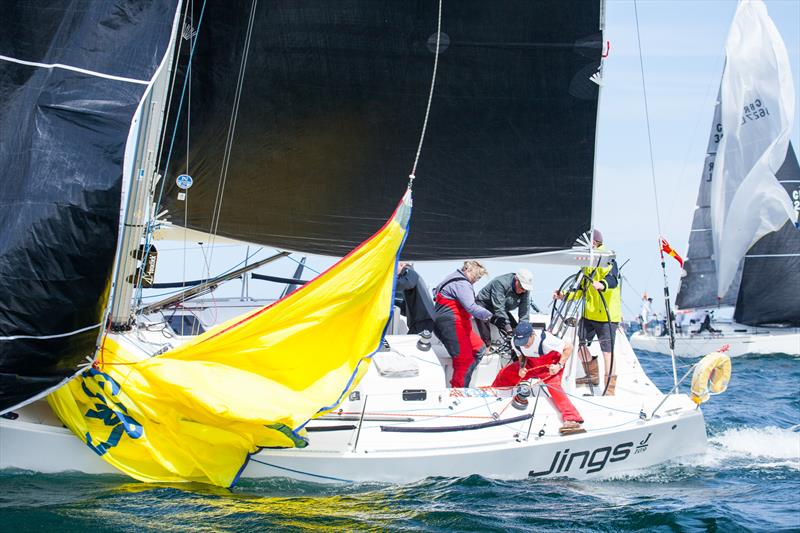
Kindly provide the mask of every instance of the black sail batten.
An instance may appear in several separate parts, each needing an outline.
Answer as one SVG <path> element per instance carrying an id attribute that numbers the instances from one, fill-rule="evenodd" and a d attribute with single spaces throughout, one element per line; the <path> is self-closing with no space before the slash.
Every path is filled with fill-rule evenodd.
<path id="1" fill-rule="evenodd" d="M 780 230 L 765 235 L 752 246 L 745 257 L 741 283 L 738 294 L 734 318 L 737 322 L 750 325 L 770 325 L 800 327 L 800 297 L 797 292 L 800 287 L 800 231 L 793 222 L 787 222 Z M 797 206 L 800 199 L 800 168 L 793 146 L 789 143 L 786 158 L 776 176 Z"/>
<path id="2" fill-rule="evenodd" d="M 677 307 L 685 309 L 702 307 L 731 306 L 735 304 L 742 273 L 742 266 L 740 266 L 729 289 L 723 298 L 717 299 L 717 280 L 716 267 L 713 256 L 714 251 L 711 224 L 711 214 L 710 195 L 713 170 L 719 143 L 722 138 L 721 107 L 720 95 L 718 94 L 708 145 L 689 237 L 687 256 L 683 269 L 685 273 L 681 279 L 679 291 L 676 300 Z"/>
<path id="3" fill-rule="evenodd" d="M 226 237 L 311 253 L 343 256 L 382 224 L 389 208 L 384 200 L 402 194 L 417 146 L 428 97 L 435 49 L 438 2 L 308 1 L 258 3 L 217 233 Z M 403 254 L 411 260 L 520 255 L 568 248 L 590 225 L 598 86 L 591 79 L 601 62 L 600 1 L 507 1 L 500 10 L 491 2 L 467 0 L 444 3 L 438 72 L 423 153 L 416 175 L 414 223 Z M 185 137 L 187 108 L 172 116 L 168 132 L 177 124 L 177 140 L 166 175 L 168 188 L 162 201 L 173 223 L 208 233 L 211 229 L 251 1 L 208 2 L 191 67 L 190 144 Z M 173 180 L 187 170 L 195 182 L 187 194 L 188 217 Z M 185 75 L 189 47 L 184 47 L 179 75 Z M 176 95 L 171 109 L 179 109 Z"/>
<path id="4" fill-rule="evenodd" d="M 24 1 L 0 0 L 4 20 L 10 21 L 0 34 L 0 112 L 0 171 L 3 185 L 0 189 L 0 412 L 53 387 L 71 375 L 87 356 L 93 356 L 107 298 L 118 234 L 123 160 L 132 118 L 149 82 L 167 51 L 178 0 L 87 0 L 65 3 L 36 0 Z"/>

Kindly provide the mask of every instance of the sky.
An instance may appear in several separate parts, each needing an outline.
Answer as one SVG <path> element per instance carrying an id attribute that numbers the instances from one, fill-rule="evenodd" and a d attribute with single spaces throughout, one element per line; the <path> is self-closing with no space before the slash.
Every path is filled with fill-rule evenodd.
<path id="1" fill-rule="evenodd" d="M 619 265 L 628 261 L 623 270 L 623 316 L 632 318 L 638 313 L 642 292 L 663 303 L 663 282 L 658 251 L 658 227 L 644 99 L 646 93 L 653 150 L 652 158 L 662 234 L 684 258 L 717 94 L 724 63 L 724 45 L 737 4 L 736 0 L 637 0 L 607 0 L 604 39 L 610 42 L 609 56 L 605 61 L 598 115 L 595 185 L 594 224 L 603 233 L 606 246 L 616 251 Z M 218 244 L 213 252 L 177 242 L 160 243 L 157 281 L 175 281 L 203 277 L 205 259 L 212 255 L 212 272 L 218 273 L 234 267 L 249 253 L 257 253 L 251 262 L 275 253 L 272 248 L 244 247 Z M 788 50 L 796 94 L 800 89 L 800 0 L 766 0 L 767 9 L 782 36 Z M 552 292 L 575 268 L 486 261 L 491 277 L 511 272 L 520 267 L 530 268 L 534 276 L 533 300 L 543 309 L 549 304 Z M 459 266 L 458 262 L 417 263 L 416 269 L 431 287 Z M 282 259 L 258 272 L 291 277 L 297 263 L 292 259 Z M 680 266 L 668 257 L 667 270 L 673 303 L 679 287 Z M 251 282 L 250 295 L 273 298 L 281 289 L 262 282 Z M 241 282 L 231 282 L 216 293 L 220 297 L 241 295 Z M 320 272 L 334 261 L 330 258 L 310 256 L 307 265 Z M 792 143 L 800 148 L 800 103 L 796 103 Z M 640 58 L 636 19 L 637 10 L 642 53 Z M 153 291 L 147 294 L 162 295 L 170 291 Z M 477 290 L 487 282 L 486 278 L 476 285 Z M 304 274 L 307 280 L 314 272 Z"/>

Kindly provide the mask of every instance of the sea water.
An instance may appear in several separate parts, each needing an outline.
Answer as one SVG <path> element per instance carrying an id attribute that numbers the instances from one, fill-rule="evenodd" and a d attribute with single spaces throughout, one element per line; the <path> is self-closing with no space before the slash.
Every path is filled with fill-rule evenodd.
<path id="1" fill-rule="evenodd" d="M 284 479 L 244 480 L 232 491 L 199 485 L 159 485 L 134 482 L 122 476 L 46 475 L 18 472 L 0 472 L 0 531 L 107 531 L 325 530 L 330 531 L 374 530 L 405 531 L 523 531 L 554 530 L 597 531 L 800 531 L 800 358 L 779 355 L 733 359 L 733 376 L 728 391 L 703 405 L 710 441 L 707 453 L 681 459 L 643 471 L 594 481 L 546 480 L 499 481 L 476 476 L 461 478 L 432 478 L 406 485 L 369 484 L 321 485 Z M 672 380 L 669 358 L 642 352 L 642 364 L 663 391 L 669 388 Z"/>

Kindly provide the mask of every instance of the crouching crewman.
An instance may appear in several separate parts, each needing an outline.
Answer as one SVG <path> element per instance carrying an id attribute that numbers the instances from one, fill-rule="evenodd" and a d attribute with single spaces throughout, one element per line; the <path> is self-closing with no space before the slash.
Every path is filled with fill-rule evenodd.
<path id="1" fill-rule="evenodd" d="M 557 410 L 561 413 L 563 424 L 559 431 L 563 435 L 586 432 L 581 425 L 584 421 L 563 390 L 561 382 L 564 367 L 572 352 L 572 347 L 553 334 L 543 330 L 536 333 L 529 322 L 521 322 L 515 327 L 512 346 L 519 359 L 500 370 L 491 387 L 514 387 L 523 380 L 534 379 L 541 379 Z"/>

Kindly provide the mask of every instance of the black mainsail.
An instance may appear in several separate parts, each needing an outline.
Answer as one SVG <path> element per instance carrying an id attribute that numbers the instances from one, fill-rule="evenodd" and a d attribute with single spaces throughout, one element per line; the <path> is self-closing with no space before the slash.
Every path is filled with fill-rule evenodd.
<path id="1" fill-rule="evenodd" d="M 373 2 L 366 0 L 255 3 L 248 0 L 215 3 L 196 0 L 188 5 L 182 38 L 198 40 L 178 50 L 178 88 L 185 76 L 191 81 L 187 93 L 175 90 L 168 124 L 177 134 L 164 180 L 173 185 L 177 174 L 190 173 L 195 181 L 184 202 L 172 185 L 163 201 L 173 222 L 205 232 L 312 253 L 343 255 L 372 233 L 386 217 L 385 199 L 401 196 L 419 138 L 436 50 L 437 2 Z M 41 393 L 73 374 L 78 364 L 93 356 L 106 305 L 117 240 L 125 152 L 133 117 L 170 45 L 178 0 L 86 0 L 54 6 L 49 2 L 0 0 L 9 24 L 0 35 L 0 128 L 0 165 L 4 178 L 0 205 L 0 411 Z M 406 245 L 407 258 L 453 258 L 519 255 L 565 249 L 590 226 L 599 71 L 602 51 L 602 1 L 511 1 L 501 8 L 476 0 L 445 5 L 437 76 L 423 157 L 417 173 L 414 231 Z M 228 154 L 226 135 L 233 116 L 237 128 Z M 243 53 L 248 57 L 245 78 L 237 79 Z M 240 114 L 232 116 L 233 102 L 240 99 Z M 205 12 L 205 22 L 191 18 Z"/>
<path id="2" fill-rule="evenodd" d="M 125 147 L 134 114 L 166 52 L 174 23 L 177 0 L 87 0 L 64 3 L 36 0 L 25 1 L 1 0 L 0 9 L 6 22 L 0 35 L 0 171 L 3 180 L 0 189 L 0 412 L 48 389 L 75 373 L 78 364 L 93 357 L 107 299 L 117 240 Z"/>
<path id="3" fill-rule="evenodd" d="M 800 327 L 800 229 L 791 222 L 787 222 L 782 228 L 763 237 L 751 247 L 745 257 L 734 317 L 737 322 L 754 325 L 772 325 Z M 795 151 L 790 143 L 785 161 L 775 175 L 793 200 L 796 209 L 800 212 L 800 169 Z"/>
<path id="4" fill-rule="evenodd" d="M 430 86 L 436 35 L 438 2 L 374 2 L 366 0 L 259 3 L 254 20 L 233 143 L 227 172 L 225 149 L 248 23 L 250 0 L 206 4 L 202 21 L 194 20 L 198 40 L 191 65 L 189 104 L 178 112 L 179 90 L 173 98 L 170 132 L 178 115 L 177 139 L 166 175 L 168 186 L 163 202 L 174 224 L 241 240 L 317 254 L 342 255 L 366 238 L 387 215 L 384 199 L 398 197 L 403 191 L 418 142 Z M 593 80 L 601 63 L 601 2 L 594 0 L 564 2 L 560 0 L 504 2 L 502 6 L 479 0 L 444 3 L 439 63 L 424 151 L 414 189 L 417 206 L 404 256 L 412 260 L 520 255 L 568 248 L 590 225 L 598 86 Z M 187 172 L 195 180 L 184 203 L 174 177 Z M 178 62 L 186 76 L 189 46 Z M 218 185 L 225 175 L 226 182 L 219 194 Z M 203 5 L 196 0 L 195 18 Z"/>

